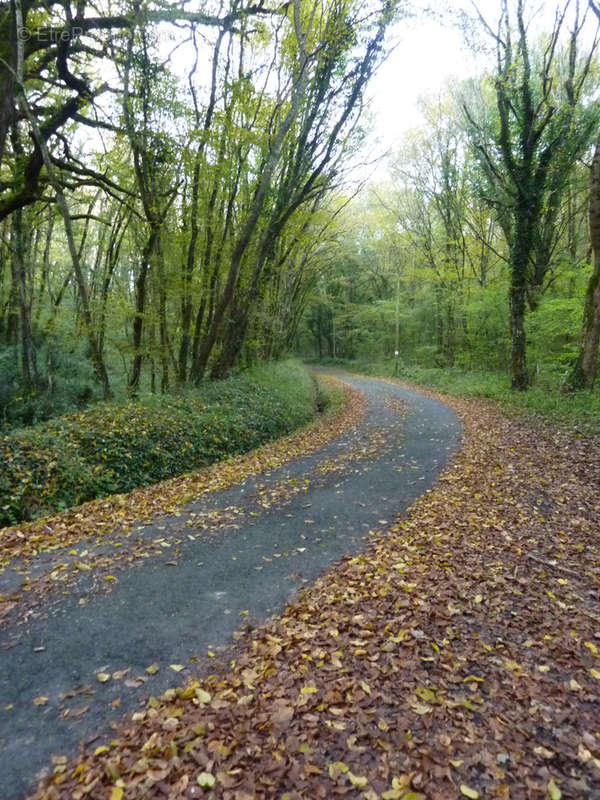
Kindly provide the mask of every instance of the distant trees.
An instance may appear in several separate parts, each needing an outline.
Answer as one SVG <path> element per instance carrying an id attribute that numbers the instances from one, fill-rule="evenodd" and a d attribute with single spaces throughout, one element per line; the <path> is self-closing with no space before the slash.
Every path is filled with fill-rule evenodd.
<path id="1" fill-rule="evenodd" d="M 470 80 L 422 103 L 423 127 L 409 133 L 389 164 L 393 180 L 377 188 L 356 219 L 347 219 L 346 249 L 324 273 L 323 291 L 314 294 L 301 340 L 306 343 L 318 332 L 318 348 L 323 351 L 324 333 L 335 323 L 337 353 L 343 357 L 392 356 L 395 327 L 400 328 L 400 355 L 405 362 L 426 366 L 452 366 L 509 371 L 514 389 L 526 390 L 539 370 L 564 383 L 577 359 L 575 385 L 591 385 L 590 374 L 596 369 L 600 331 L 600 296 L 597 255 L 600 213 L 598 206 L 598 153 L 593 160 L 591 185 L 587 168 L 599 123 L 596 25 L 592 15 L 569 3 L 558 7 L 550 34 L 535 37 L 522 0 L 503 0 L 497 28 L 480 18 L 474 23 L 492 45 L 495 66 L 478 80 Z M 386 275 L 383 294 L 375 299 L 374 270 Z M 371 227 L 370 259 L 363 260 L 366 219 Z M 391 238 L 400 244 L 390 259 L 380 244 Z M 584 305 L 585 309 L 581 353 L 577 334 Z M 596 265 L 589 275 L 590 235 Z M 350 299 L 347 292 L 352 269 L 352 285 L 361 287 Z"/>

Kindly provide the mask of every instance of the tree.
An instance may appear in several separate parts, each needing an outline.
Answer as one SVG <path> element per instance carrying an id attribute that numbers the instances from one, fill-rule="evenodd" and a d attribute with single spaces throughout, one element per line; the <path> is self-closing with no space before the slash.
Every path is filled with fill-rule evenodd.
<path id="1" fill-rule="evenodd" d="M 600 340 L 600 138 L 596 143 L 590 174 L 589 227 L 593 258 L 593 269 L 589 281 L 585 297 L 582 334 L 580 351 L 567 382 L 567 387 L 571 389 L 592 388 L 596 377 L 598 362 L 598 352 Z"/>
<path id="2" fill-rule="evenodd" d="M 229 30 L 242 18 L 279 15 L 279 11 L 264 8 L 263 1 L 242 7 L 236 6 L 234 11 L 221 17 L 202 12 L 187 11 L 184 3 L 152 2 L 142 8 L 140 3 L 123 4 L 109 13 L 98 13 L 96 5 L 88 0 L 80 0 L 75 8 L 66 0 L 39 1 L 25 0 L 21 3 L 21 15 L 17 20 L 15 2 L 0 0 L 0 190 L 0 221 L 16 210 L 32 204 L 42 197 L 45 189 L 44 166 L 40 140 L 47 144 L 51 153 L 51 142 L 63 134 L 73 122 L 94 129 L 103 129 L 106 124 L 99 116 L 99 102 L 111 89 L 108 82 L 96 77 L 106 73 L 106 66 L 116 34 L 134 30 L 141 24 L 167 22 Z M 25 91 L 35 93 L 35 102 L 31 103 L 31 112 L 38 125 L 40 134 L 20 157 L 8 148 L 10 128 L 24 117 L 18 108 L 19 89 L 15 80 L 19 50 L 22 54 Z M 81 176 L 109 184 L 102 174 L 91 170 L 89 165 L 78 164 L 66 153 L 67 166 L 74 168 Z"/>
<path id="3" fill-rule="evenodd" d="M 523 390 L 529 386 L 530 377 L 527 369 L 525 319 L 528 291 L 538 291 L 547 264 L 535 264 L 536 240 L 543 241 L 542 225 L 545 220 L 550 229 L 559 198 L 566 188 L 573 163 L 587 147 L 595 123 L 594 114 L 587 113 L 583 105 L 585 84 L 596 47 L 596 41 L 582 61 L 579 56 L 579 40 L 586 16 L 581 17 L 576 9 L 568 44 L 563 75 L 559 68 L 559 45 L 569 3 L 557 10 L 553 31 L 540 52 L 531 45 L 523 0 L 517 0 L 516 8 L 509 7 L 508 0 L 503 0 L 500 20 L 496 32 L 480 17 L 482 23 L 495 44 L 497 63 L 494 86 L 498 116 L 491 127 L 481 123 L 466 104 L 464 108 L 472 129 L 474 146 L 495 195 L 495 202 L 503 207 L 502 214 L 508 240 L 511 281 L 509 293 L 513 388 Z"/>

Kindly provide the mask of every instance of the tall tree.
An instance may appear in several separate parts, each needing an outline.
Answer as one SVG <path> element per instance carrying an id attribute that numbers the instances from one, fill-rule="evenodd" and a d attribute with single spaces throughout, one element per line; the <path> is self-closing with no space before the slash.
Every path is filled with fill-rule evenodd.
<path id="1" fill-rule="evenodd" d="M 511 274 L 509 297 L 512 352 L 512 387 L 521 390 L 528 389 L 530 378 L 527 366 L 525 320 L 528 292 L 539 278 L 539 270 L 532 270 L 537 242 L 543 220 L 552 216 L 560 193 L 565 191 L 574 161 L 587 147 L 595 122 L 592 114 L 584 115 L 582 108 L 584 87 L 596 47 L 596 41 L 582 60 L 579 55 L 580 39 L 586 16 L 576 8 L 569 39 L 564 75 L 559 70 L 561 32 L 565 26 L 569 3 L 557 10 L 553 29 L 541 52 L 531 42 L 523 0 L 517 0 L 515 7 L 503 0 L 500 20 L 495 31 L 480 17 L 482 23 L 495 44 L 497 64 L 494 82 L 498 119 L 491 128 L 483 126 L 466 104 L 465 111 L 472 128 L 474 145 L 492 187 L 503 196 L 504 214 L 510 249 L 509 257 Z"/>
<path id="2" fill-rule="evenodd" d="M 593 267 L 585 297 L 583 324 L 580 351 L 567 382 L 568 387 L 572 389 L 592 388 L 595 382 L 598 364 L 598 355 L 600 339 L 600 138 L 596 143 L 590 174 L 589 226 L 593 260 Z"/>

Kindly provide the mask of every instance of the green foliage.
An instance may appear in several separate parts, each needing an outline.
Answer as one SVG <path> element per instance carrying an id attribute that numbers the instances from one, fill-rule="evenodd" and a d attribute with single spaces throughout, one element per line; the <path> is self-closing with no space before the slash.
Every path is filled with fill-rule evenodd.
<path id="1" fill-rule="evenodd" d="M 572 297 L 549 297 L 544 300 L 535 314 L 528 315 L 527 324 L 528 339 L 531 343 L 530 354 L 531 362 L 536 364 L 537 370 L 560 377 L 565 377 L 578 353 L 579 341 L 579 333 L 581 329 L 583 301 L 579 295 Z"/>
<path id="2" fill-rule="evenodd" d="M 218 382 L 205 382 L 198 391 L 187 391 L 179 395 L 151 396 L 121 405 L 101 403 L 83 412 L 72 414 L 4 436 L 0 443 L 0 458 L 4 466 L 0 478 L 0 524 L 13 524 L 24 519 L 35 518 L 91 499 L 153 483 L 249 450 L 264 442 L 287 433 L 307 423 L 313 415 L 318 400 L 321 408 L 336 399 L 327 388 L 317 391 L 308 371 L 296 362 L 286 362 L 253 369 L 241 375 Z"/>
<path id="3" fill-rule="evenodd" d="M 66 341 L 60 343 L 54 342 L 52 357 L 53 364 L 52 381 L 50 385 L 47 378 L 42 378 L 28 388 L 23 383 L 18 364 L 19 354 L 15 345 L 0 347 L 0 430 L 39 423 L 56 416 L 83 409 L 91 402 L 100 399 L 100 391 L 89 360 L 80 348 L 69 346 Z M 45 341 L 38 350 L 38 363 L 46 363 L 48 355 L 48 345 Z"/>

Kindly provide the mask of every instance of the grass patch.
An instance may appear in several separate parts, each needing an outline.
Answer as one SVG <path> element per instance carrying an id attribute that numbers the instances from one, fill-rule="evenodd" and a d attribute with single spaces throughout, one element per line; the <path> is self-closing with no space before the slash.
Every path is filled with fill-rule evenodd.
<path id="1" fill-rule="evenodd" d="M 342 402 L 340 390 L 315 382 L 308 371 L 298 362 L 289 362 L 255 368 L 241 375 L 218 382 L 206 382 L 197 390 L 176 395 L 148 396 L 138 401 L 121 404 L 98 404 L 83 412 L 68 415 L 4 436 L 0 441 L 0 458 L 3 468 L 0 478 L 0 525 L 9 525 L 65 509 L 91 499 L 128 491 L 206 466 L 228 457 L 246 452 L 265 442 L 294 431 L 310 421 L 317 410 Z"/>
<path id="2" fill-rule="evenodd" d="M 398 379 L 432 388 L 453 396 L 483 398 L 496 402 L 509 415 L 531 421 L 540 416 L 555 425 L 575 430 L 584 435 L 600 436 L 600 391 L 583 391 L 571 394 L 563 392 L 561 382 L 556 378 L 545 376 L 537 377 L 532 387 L 526 392 L 518 392 L 511 389 L 509 377 L 505 374 L 481 371 L 469 371 L 458 368 L 425 368 L 414 366 L 402 366 L 399 370 Z M 394 359 L 373 362 L 361 361 L 337 361 L 338 365 L 348 370 L 379 377 L 394 377 Z"/>

